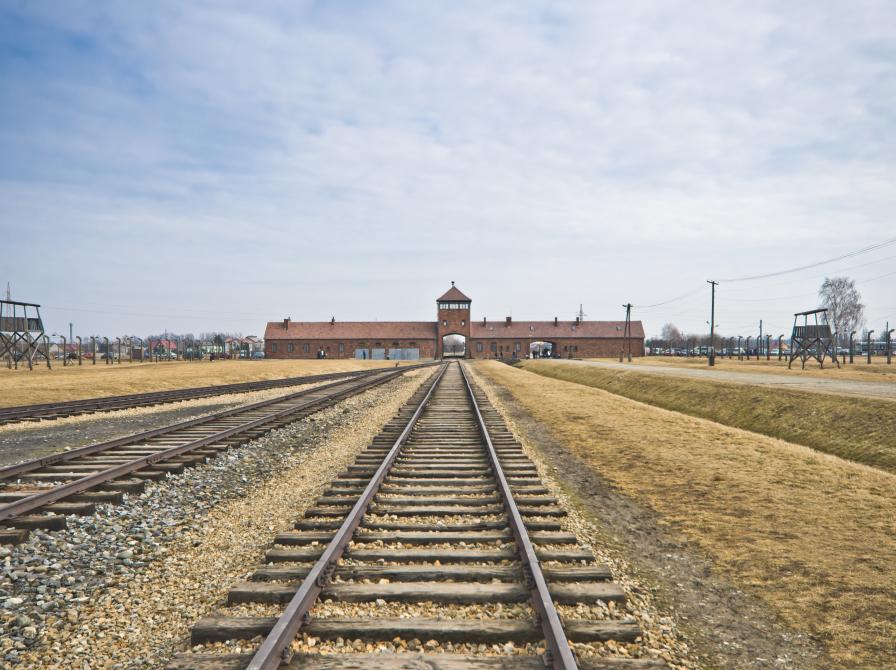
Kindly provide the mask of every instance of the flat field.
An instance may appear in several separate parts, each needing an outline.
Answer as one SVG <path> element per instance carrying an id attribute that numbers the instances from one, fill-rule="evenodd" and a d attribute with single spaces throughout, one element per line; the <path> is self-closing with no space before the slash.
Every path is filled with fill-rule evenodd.
<path id="1" fill-rule="evenodd" d="M 566 361 L 533 360 L 520 363 L 524 369 L 541 375 L 601 389 L 652 405 L 775 437 L 896 473 L 896 404 L 891 400 L 819 393 L 777 386 L 748 385 L 714 380 L 710 377 L 694 378 L 638 372 L 638 366 L 606 367 Z"/>
<path id="2" fill-rule="evenodd" d="M 30 372 L 26 367 L 15 371 L 0 366 L 0 407 L 64 401 L 87 398 L 272 379 L 395 366 L 396 361 L 360 361 L 352 359 L 298 360 L 267 360 L 234 360 L 185 362 L 177 361 L 154 363 L 126 363 L 110 365 L 101 362 L 63 367 L 58 360 L 49 371 L 45 366 L 37 366 Z M 414 363 L 406 360 L 402 365 Z"/>
<path id="3" fill-rule="evenodd" d="M 836 668 L 896 668 L 896 583 L 892 566 L 896 564 L 896 475 L 821 453 L 802 446 L 634 401 L 587 385 L 546 377 L 494 362 L 476 362 L 476 371 L 503 387 L 592 473 L 631 499 L 654 510 L 663 524 L 693 543 L 711 560 L 715 571 L 764 602 L 792 629 L 807 632 L 826 646 Z"/>

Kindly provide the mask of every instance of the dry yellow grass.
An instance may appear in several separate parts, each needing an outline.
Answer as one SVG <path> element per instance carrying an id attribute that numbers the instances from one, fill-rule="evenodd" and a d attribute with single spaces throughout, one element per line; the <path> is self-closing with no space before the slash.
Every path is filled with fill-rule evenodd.
<path id="1" fill-rule="evenodd" d="M 270 360 L 251 360 L 144 363 L 106 365 L 101 362 L 63 367 L 60 360 L 50 371 L 44 365 L 33 370 L 0 368 L 0 406 L 9 406 L 64 401 L 110 395 L 118 395 L 222 384 L 394 366 L 395 361 L 358 361 L 353 359 L 337 360 Z"/>
<path id="2" fill-rule="evenodd" d="M 896 358 L 893 364 L 887 365 L 881 357 L 875 357 L 872 364 L 867 364 L 864 358 L 856 357 L 854 364 L 842 365 L 839 369 L 827 359 L 822 370 L 815 361 L 807 362 L 805 370 L 801 368 L 798 360 L 794 362 L 792 368 L 788 370 L 786 360 L 780 361 L 773 357 L 769 362 L 764 359 L 744 361 L 716 358 L 715 368 L 724 371 L 760 373 L 773 373 L 837 379 L 848 379 L 868 381 L 896 381 Z M 652 356 L 633 358 L 632 362 L 637 365 L 679 367 L 689 369 L 708 369 L 707 359 L 703 358 Z M 619 360 L 617 359 L 593 359 L 597 360 Z"/>
<path id="3" fill-rule="evenodd" d="M 559 441 L 623 493 L 655 510 L 663 520 L 698 544 L 720 570 L 742 588 L 764 600 L 794 629 L 807 630 L 825 643 L 839 668 L 896 668 L 896 577 L 896 476 L 786 442 L 650 406 L 583 385 L 547 378 L 494 362 L 478 362 L 475 370 L 505 387 L 535 418 L 549 427 Z"/>
<path id="4" fill-rule="evenodd" d="M 815 393 L 788 388 L 746 385 L 715 380 L 639 373 L 635 366 L 623 370 L 560 361 L 534 360 L 520 363 L 526 370 L 550 377 L 594 387 L 666 409 L 684 413 L 814 448 L 818 450 L 896 473 L 896 409 L 892 400 Z"/>

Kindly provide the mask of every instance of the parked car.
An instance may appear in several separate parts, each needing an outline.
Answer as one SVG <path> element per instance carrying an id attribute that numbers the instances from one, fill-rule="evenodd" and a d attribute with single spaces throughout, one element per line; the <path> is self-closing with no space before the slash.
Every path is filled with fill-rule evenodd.
<path id="1" fill-rule="evenodd" d="M 264 352 L 258 351 L 251 353 L 251 358 L 254 359 L 263 359 L 266 357 L 265 356 Z"/>

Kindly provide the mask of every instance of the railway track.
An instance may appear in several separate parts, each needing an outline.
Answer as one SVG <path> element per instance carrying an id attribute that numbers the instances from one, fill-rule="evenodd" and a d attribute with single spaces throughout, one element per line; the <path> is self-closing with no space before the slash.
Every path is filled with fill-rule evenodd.
<path id="1" fill-rule="evenodd" d="M 483 394 L 472 386 L 461 364 L 449 363 L 425 384 L 354 462 L 295 523 L 295 530 L 277 535 L 263 565 L 257 567 L 247 581 L 232 585 L 225 608 L 196 622 L 191 633 L 192 652 L 177 655 L 167 670 L 269 670 L 283 666 L 293 670 L 403 669 L 467 670 L 563 668 L 666 668 L 663 662 L 649 659 L 599 658 L 591 643 L 634 643 L 641 633 L 636 621 L 616 615 L 626 596 L 610 575 L 560 522 L 565 513 L 541 482 L 535 467 Z M 582 654 L 577 660 L 572 648 L 580 645 Z M 252 653 L 228 653 L 236 646 Z M 570 615 L 561 620 L 558 607 Z"/>
<path id="2" fill-rule="evenodd" d="M 0 468 L 0 543 L 15 544 L 25 540 L 30 529 L 39 528 L 52 530 L 65 527 L 67 514 L 91 514 L 97 503 L 119 502 L 125 493 L 140 491 L 148 480 L 159 479 L 212 457 L 222 450 L 245 442 L 332 405 L 341 400 L 387 382 L 408 371 L 432 364 L 383 369 L 243 406 L 222 411 L 210 415 Z"/>
<path id="3" fill-rule="evenodd" d="M 288 387 L 292 386 L 353 377 L 361 377 L 374 374 L 377 370 L 330 373 L 319 375 L 247 382 L 113 396 L 108 396 L 62 402 L 15 406 L 0 408 L 0 425 L 21 422 L 36 422 L 98 412 L 103 412 L 138 407 L 152 406 L 206 397 Z"/>

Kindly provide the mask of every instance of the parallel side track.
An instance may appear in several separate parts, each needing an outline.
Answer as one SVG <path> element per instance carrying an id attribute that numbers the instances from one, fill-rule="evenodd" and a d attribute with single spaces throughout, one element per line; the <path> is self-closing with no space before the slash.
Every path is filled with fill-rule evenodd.
<path id="1" fill-rule="evenodd" d="M 15 542 L 24 539 L 28 529 L 38 527 L 50 529 L 64 527 L 66 513 L 90 514 L 97 502 L 116 502 L 124 492 L 141 489 L 147 479 L 159 479 L 216 454 L 220 450 L 247 441 L 346 398 L 387 382 L 418 366 L 380 370 L 374 373 L 336 382 L 213 414 L 209 416 L 53 455 L 0 469 L 0 480 L 5 480 L 0 492 L 0 525 L 12 526 L 14 530 L 0 531 L 0 541 Z"/>
<path id="2" fill-rule="evenodd" d="M 217 385 L 132 394 L 99 397 L 54 403 L 47 403 L 6 407 L 0 408 L 0 425 L 19 422 L 36 422 L 78 415 L 163 404 L 220 395 L 235 394 L 321 382 L 344 378 L 365 376 L 373 374 L 378 370 L 341 372 L 307 376 Z"/>

